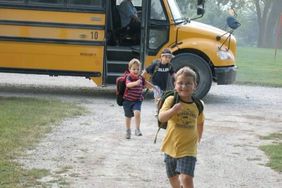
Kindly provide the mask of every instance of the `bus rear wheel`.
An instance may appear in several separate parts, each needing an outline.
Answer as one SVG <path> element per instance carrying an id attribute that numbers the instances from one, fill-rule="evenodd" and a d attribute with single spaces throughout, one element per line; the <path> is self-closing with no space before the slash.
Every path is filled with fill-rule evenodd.
<path id="1" fill-rule="evenodd" d="M 185 66 L 189 67 L 195 71 L 197 75 L 197 87 L 195 93 L 194 91 L 194 96 L 200 99 L 201 99 L 206 96 L 210 89 L 212 84 L 212 73 L 210 67 L 206 61 L 201 57 L 198 55 L 190 53 L 182 53 L 184 54 L 179 54 L 175 56 L 176 57 L 172 60 L 172 64 L 175 71 L 176 72 L 181 68 Z"/>

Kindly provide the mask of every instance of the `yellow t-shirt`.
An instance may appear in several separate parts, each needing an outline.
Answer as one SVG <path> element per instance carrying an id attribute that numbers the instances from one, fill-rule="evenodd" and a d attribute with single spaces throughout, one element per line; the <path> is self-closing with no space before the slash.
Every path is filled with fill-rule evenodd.
<path id="1" fill-rule="evenodd" d="M 196 157 L 197 151 L 197 143 L 198 139 L 197 124 L 199 123 L 203 123 L 205 117 L 203 111 L 200 115 L 196 105 L 194 102 L 188 103 L 181 101 L 180 102 L 184 104 L 183 109 L 178 113 L 173 116 L 168 120 L 168 124 L 165 136 L 162 143 L 161 150 L 163 152 L 174 158 L 178 158 L 186 156 L 192 156 Z M 165 101 L 160 111 L 166 111 L 170 109 L 173 103 L 173 96 L 169 96 Z"/>

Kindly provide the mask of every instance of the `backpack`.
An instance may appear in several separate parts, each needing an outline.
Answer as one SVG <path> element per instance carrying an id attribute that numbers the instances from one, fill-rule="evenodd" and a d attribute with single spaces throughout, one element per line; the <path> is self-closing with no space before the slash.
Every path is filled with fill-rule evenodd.
<path id="1" fill-rule="evenodd" d="M 116 78 L 116 101 L 119 106 L 122 106 L 124 100 L 123 98 L 126 88 L 126 79 L 129 74 L 128 70 L 127 72 L 126 70 L 121 77 Z"/>
<path id="2" fill-rule="evenodd" d="M 171 107 L 173 106 L 180 101 L 178 93 L 174 90 L 170 90 L 168 91 L 167 91 L 163 94 L 158 102 L 157 107 L 157 114 L 159 114 L 160 110 L 162 107 L 166 98 L 170 96 L 174 96 L 173 102 L 171 106 Z M 199 112 L 199 114 L 202 113 L 202 112 L 204 108 L 203 103 L 198 99 L 194 97 L 192 97 L 193 102 L 195 103 Z M 161 129 L 166 129 L 167 127 L 167 122 L 160 122 L 158 118 L 158 128 L 157 132 L 155 136 L 154 143 L 156 143 L 158 133 L 160 130 Z"/>

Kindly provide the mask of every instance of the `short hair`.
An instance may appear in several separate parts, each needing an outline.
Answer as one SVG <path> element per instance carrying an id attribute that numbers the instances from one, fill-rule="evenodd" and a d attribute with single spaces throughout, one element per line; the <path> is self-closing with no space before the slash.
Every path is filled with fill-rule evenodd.
<path id="1" fill-rule="evenodd" d="M 184 66 L 186 67 L 183 67 L 176 72 L 175 76 L 175 80 L 181 75 L 187 76 L 188 77 L 192 77 L 195 83 L 197 79 L 197 75 L 194 70 L 193 71 L 190 67 Z"/>
<path id="2" fill-rule="evenodd" d="M 140 68 L 141 64 L 141 63 L 138 59 L 134 58 L 133 59 L 129 61 L 128 66 L 129 70 L 134 64 L 137 64 Z"/>

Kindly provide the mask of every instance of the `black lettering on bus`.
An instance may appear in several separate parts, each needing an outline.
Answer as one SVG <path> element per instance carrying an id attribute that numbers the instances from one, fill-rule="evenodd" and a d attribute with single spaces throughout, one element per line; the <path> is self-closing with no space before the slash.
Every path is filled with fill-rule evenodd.
<path id="1" fill-rule="evenodd" d="M 91 33 L 91 39 L 97 40 L 98 38 L 98 32 L 96 31 L 92 32 Z"/>

